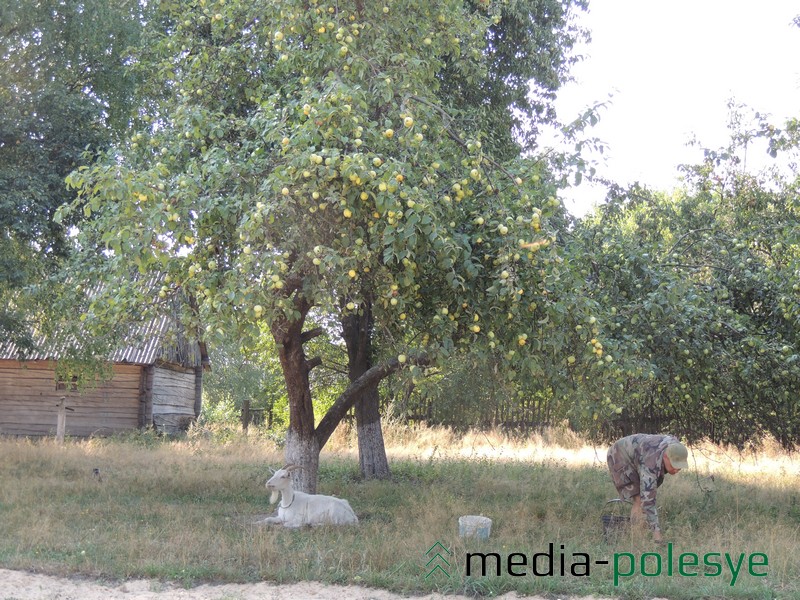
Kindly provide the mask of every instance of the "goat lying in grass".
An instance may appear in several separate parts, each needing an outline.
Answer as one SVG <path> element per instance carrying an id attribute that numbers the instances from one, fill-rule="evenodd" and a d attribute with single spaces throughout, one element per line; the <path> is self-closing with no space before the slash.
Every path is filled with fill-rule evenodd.
<path id="1" fill-rule="evenodd" d="M 258 523 L 265 524 L 277 524 L 292 528 L 305 526 L 357 524 L 358 519 L 347 500 L 325 495 L 314 495 L 293 490 L 291 472 L 301 467 L 294 465 L 287 465 L 277 471 L 273 475 L 266 483 L 266 488 L 272 492 L 269 502 L 274 503 L 280 498 L 280 502 L 277 516 L 264 519 Z"/>

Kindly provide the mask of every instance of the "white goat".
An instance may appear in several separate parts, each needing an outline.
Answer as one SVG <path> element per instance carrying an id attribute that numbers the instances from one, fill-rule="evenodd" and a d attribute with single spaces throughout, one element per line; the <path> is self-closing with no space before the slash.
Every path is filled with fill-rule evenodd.
<path id="1" fill-rule="evenodd" d="M 266 483 L 267 489 L 271 491 L 270 503 L 280 500 L 277 517 L 269 517 L 259 522 L 263 524 L 276 524 L 291 528 L 296 528 L 308 525 L 314 526 L 331 524 L 335 525 L 354 524 L 358 523 L 358 519 L 347 500 L 325 495 L 313 495 L 293 490 L 291 472 L 302 467 L 294 465 L 287 465 L 274 473 Z"/>

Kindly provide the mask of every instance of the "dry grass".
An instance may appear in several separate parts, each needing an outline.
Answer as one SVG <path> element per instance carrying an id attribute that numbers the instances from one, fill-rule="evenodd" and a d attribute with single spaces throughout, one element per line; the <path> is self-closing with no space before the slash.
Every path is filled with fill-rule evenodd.
<path id="1" fill-rule="evenodd" d="M 588 444 L 575 433 L 566 429 L 552 429 L 542 433 L 537 432 L 524 436 L 510 436 L 498 431 L 475 431 L 459 434 L 447 429 L 422 425 L 415 428 L 391 426 L 384 429 L 384 440 L 390 460 L 401 461 L 442 461 L 465 460 L 473 462 L 485 460 L 498 463 L 517 462 L 557 462 L 566 466 L 577 467 L 605 465 L 607 448 Z M 354 429 L 339 427 L 325 448 L 325 454 L 357 460 L 357 441 Z"/>
<path id="2" fill-rule="evenodd" d="M 339 430 L 322 457 L 319 492 L 347 497 L 362 520 L 357 528 L 288 531 L 253 527 L 254 517 L 273 511 L 263 486 L 268 466 L 282 463 L 282 450 L 264 437 L 197 435 L 181 440 L 161 440 L 148 435 L 69 442 L 61 448 L 49 440 L 0 439 L 0 566 L 109 578 L 146 577 L 184 581 L 314 580 L 371 585 L 410 593 L 437 590 L 491 595 L 514 589 L 522 593 L 591 593 L 641 599 L 658 595 L 676 598 L 792 598 L 800 596 L 800 556 L 800 459 L 773 449 L 749 457 L 711 446 L 693 449 L 693 470 L 670 479 L 658 494 L 662 515 L 676 552 L 767 553 L 770 571 L 767 578 L 741 577 L 732 588 L 729 578 L 630 577 L 614 588 L 611 568 L 594 568 L 590 577 L 465 576 L 463 562 L 468 550 L 528 555 L 562 544 L 568 560 L 574 552 L 585 552 L 595 560 L 612 557 L 615 551 L 640 554 L 654 550 L 646 539 L 624 536 L 610 546 L 602 540 L 600 511 L 614 492 L 605 470 L 605 448 L 590 446 L 569 432 L 555 431 L 525 439 L 509 439 L 496 432 L 458 436 L 435 428 L 408 429 L 391 426 L 385 434 L 394 480 L 362 482 L 358 477 L 353 433 Z M 455 553 L 451 577 L 426 577 L 424 552 L 439 540 Z M 484 513 L 493 519 L 492 537 L 484 543 L 457 537 L 457 517 Z M 102 483 L 91 474 L 100 468 Z"/>

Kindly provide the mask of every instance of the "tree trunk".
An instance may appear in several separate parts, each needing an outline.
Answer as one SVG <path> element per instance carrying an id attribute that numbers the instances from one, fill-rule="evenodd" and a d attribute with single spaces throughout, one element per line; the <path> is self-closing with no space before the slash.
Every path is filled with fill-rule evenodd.
<path id="1" fill-rule="evenodd" d="M 370 368 L 370 344 L 372 322 L 370 310 L 365 311 L 366 318 L 358 317 L 353 321 L 342 322 L 346 340 L 349 332 L 355 332 L 352 364 L 359 367 L 351 372 L 351 383 L 329 409 L 315 429 L 309 374 L 313 368 L 322 363 L 320 358 L 306 359 L 303 346 L 306 342 L 325 332 L 322 328 L 303 332 L 304 323 L 311 305 L 298 294 L 296 285 L 287 297 L 291 298 L 299 316 L 292 320 L 282 319 L 272 323 L 271 332 L 275 341 L 285 381 L 290 408 L 290 420 L 285 453 L 287 462 L 302 467 L 294 473 L 295 490 L 316 494 L 320 452 L 347 411 L 363 398 L 368 399 L 360 412 L 362 420 L 359 429 L 359 446 L 363 437 L 367 444 L 359 453 L 370 467 L 364 475 L 368 477 L 387 477 L 389 472 L 382 435 L 380 431 L 378 387 L 379 382 L 402 367 L 396 357 Z M 414 364 L 425 365 L 431 362 L 425 355 L 409 357 Z M 348 353 L 352 347 L 348 341 Z"/>
<path id="2" fill-rule="evenodd" d="M 302 470 L 295 471 L 294 478 L 295 489 L 309 493 L 316 493 L 320 445 L 315 438 L 313 404 L 311 396 L 309 374 L 312 367 L 307 360 L 304 352 L 303 345 L 308 336 L 303 334 L 302 330 L 308 308 L 302 304 L 301 318 L 293 321 L 277 321 L 272 326 L 272 333 L 276 343 L 286 386 L 290 411 L 289 427 L 285 452 L 287 463 L 298 465 Z"/>
<path id="3" fill-rule="evenodd" d="M 381 426 L 379 410 L 379 394 L 376 386 L 372 386 L 364 392 L 355 406 L 359 455 L 359 463 L 362 476 L 366 479 L 389 479 L 390 473 Z"/>
<path id="4" fill-rule="evenodd" d="M 297 432 L 290 429 L 287 434 L 285 455 L 287 464 L 301 465 L 302 469 L 294 471 L 292 475 L 294 488 L 296 490 L 314 494 L 316 490 L 318 478 L 320 447 L 315 436 L 303 437 Z"/>
<path id="5" fill-rule="evenodd" d="M 358 395 L 355 406 L 360 468 L 362 476 L 367 479 L 387 479 L 390 474 L 380 421 L 378 382 L 368 386 Z M 373 325 L 370 301 L 366 300 L 359 308 L 359 313 L 350 313 L 342 318 L 342 330 L 348 353 L 348 374 L 351 384 L 357 380 L 372 367 L 371 344 Z"/>

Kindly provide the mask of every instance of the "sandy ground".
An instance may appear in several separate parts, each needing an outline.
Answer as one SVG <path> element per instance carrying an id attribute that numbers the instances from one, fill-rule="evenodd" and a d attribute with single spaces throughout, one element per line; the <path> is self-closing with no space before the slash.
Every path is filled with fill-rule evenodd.
<path id="1" fill-rule="evenodd" d="M 0 569 L 0 600 L 253 600 L 398 600 L 406 597 L 382 590 L 370 589 L 351 586 L 332 586 L 309 582 L 287 585 L 276 585 L 272 583 L 204 585 L 189 589 L 147 580 L 136 580 L 118 584 L 107 584 L 86 579 L 68 579 L 17 571 Z M 464 596 L 434 594 L 415 596 L 415 600 L 474 600 Z M 546 600 L 540 597 L 520 596 L 513 592 L 496 598 L 500 600 Z M 581 600 L 610 600 L 594 597 L 588 597 Z"/>

